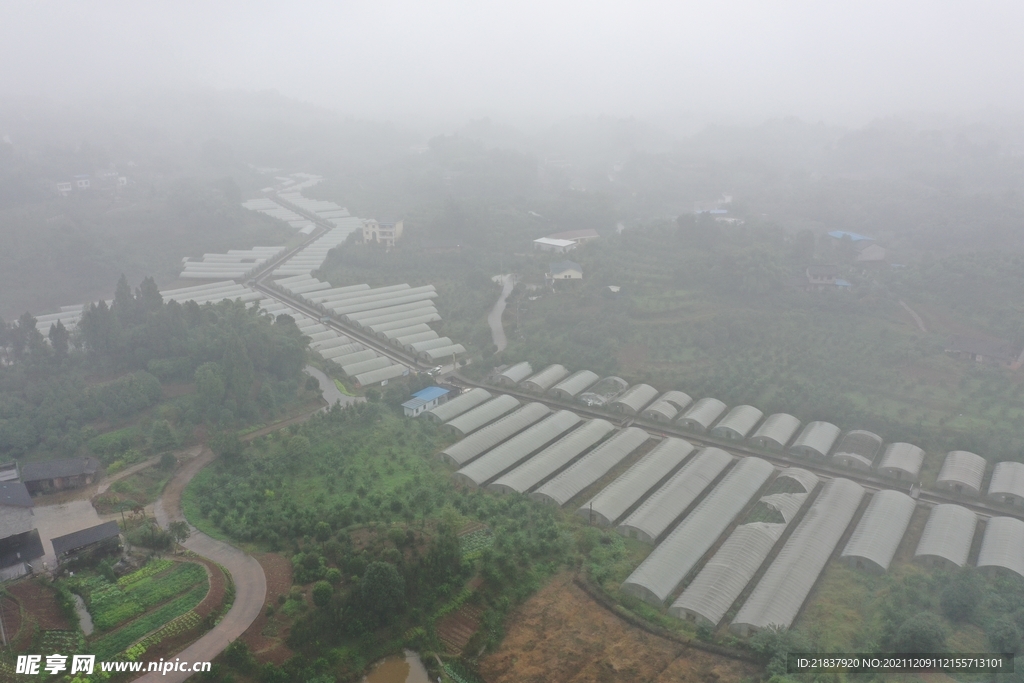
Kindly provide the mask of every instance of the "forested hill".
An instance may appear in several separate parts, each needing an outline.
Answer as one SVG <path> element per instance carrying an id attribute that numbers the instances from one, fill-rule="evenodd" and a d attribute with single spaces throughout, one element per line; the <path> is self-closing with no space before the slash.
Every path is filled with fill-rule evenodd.
<path id="1" fill-rule="evenodd" d="M 35 321 L 27 314 L 11 325 L 0 325 L 0 347 L 10 346 L 10 359 L 0 366 L 0 461 L 22 456 L 73 455 L 88 444 L 90 451 L 102 458 L 119 456 L 127 447 L 149 447 L 156 440 L 187 438 L 198 424 L 227 429 L 274 414 L 280 405 L 293 400 L 299 388 L 306 340 L 288 316 L 273 318 L 236 302 L 203 305 L 162 301 L 155 282 L 149 277 L 133 292 L 123 277 L 110 307 L 102 302 L 90 306 L 74 336 L 58 325 L 51 328 L 48 342 L 35 330 Z M 127 444 L 103 439 L 95 434 L 123 424 L 163 400 L 166 385 L 182 387 L 181 395 L 162 408 L 157 420 L 147 420 L 147 429 L 135 430 Z"/>

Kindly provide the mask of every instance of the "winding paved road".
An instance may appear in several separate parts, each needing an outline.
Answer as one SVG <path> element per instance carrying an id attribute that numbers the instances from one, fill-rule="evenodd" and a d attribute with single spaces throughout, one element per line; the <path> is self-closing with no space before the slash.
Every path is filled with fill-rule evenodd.
<path id="1" fill-rule="evenodd" d="M 266 579 L 262 568 L 255 559 L 229 544 L 211 538 L 193 527 L 191 536 L 183 545 L 188 549 L 223 566 L 231 576 L 235 586 L 235 600 L 230 610 L 213 629 L 175 656 L 183 662 L 200 662 L 212 660 L 232 642 L 244 633 L 261 612 L 266 596 Z M 180 507 L 181 494 L 188 483 L 201 469 L 213 460 L 213 452 L 208 451 L 190 462 L 177 473 L 155 505 L 154 511 L 158 524 L 164 528 L 172 521 L 184 519 Z M 188 679 L 192 672 L 172 672 L 165 675 L 150 672 L 135 680 L 146 683 L 180 683 Z"/>
<path id="2" fill-rule="evenodd" d="M 329 410 L 335 403 L 339 403 L 343 406 L 360 401 L 366 400 L 362 397 L 345 395 L 338 389 L 333 380 L 320 370 L 313 366 L 307 365 L 304 369 L 305 372 L 318 380 L 324 398 L 328 405 L 321 410 L 325 411 Z"/>
<path id="3" fill-rule="evenodd" d="M 506 300 L 513 288 L 514 284 L 514 275 L 502 275 L 503 288 L 500 297 L 488 315 L 488 323 L 491 330 L 493 343 L 497 348 L 497 352 L 502 352 L 507 345 L 507 341 L 505 333 L 503 329 L 502 320 L 503 313 L 506 306 Z"/>

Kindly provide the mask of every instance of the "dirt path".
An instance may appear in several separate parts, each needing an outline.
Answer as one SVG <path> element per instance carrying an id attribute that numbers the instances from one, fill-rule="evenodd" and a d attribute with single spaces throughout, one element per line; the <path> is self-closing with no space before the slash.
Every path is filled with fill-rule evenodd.
<path id="1" fill-rule="evenodd" d="M 909 313 L 915 322 L 917 326 L 923 333 L 927 333 L 928 331 L 921 317 L 907 304 L 903 300 L 899 300 L 899 304 Z"/>
<path id="2" fill-rule="evenodd" d="M 216 626 L 177 655 L 182 661 L 193 662 L 210 661 L 245 631 L 261 613 L 266 595 L 266 578 L 260 565 L 255 559 L 229 544 L 216 540 L 193 528 L 191 536 L 183 545 L 190 550 L 223 566 L 232 577 L 236 592 L 235 601 L 227 614 Z M 215 457 L 211 451 L 206 451 L 183 467 L 168 484 L 163 495 L 153 508 L 158 524 L 164 527 L 171 521 L 183 519 L 180 502 L 183 491 L 190 480 Z M 146 683 L 180 683 L 190 677 L 190 672 L 173 672 L 166 675 L 150 673 L 135 680 Z"/>
<path id="3" fill-rule="evenodd" d="M 308 365 L 304 367 L 304 372 L 317 379 L 319 383 L 323 397 L 328 405 L 321 411 L 328 411 L 335 403 L 339 403 L 344 406 L 357 402 L 366 400 L 363 397 L 344 395 L 337 387 L 333 380 L 320 370 L 314 366 Z"/>
<path id="4" fill-rule="evenodd" d="M 502 275 L 503 288 L 500 296 L 488 316 L 488 323 L 490 327 L 493 341 L 499 353 L 507 346 L 507 341 L 502 322 L 503 313 L 506 306 L 506 300 L 513 288 L 514 284 L 514 277 L 511 275 Z"/>

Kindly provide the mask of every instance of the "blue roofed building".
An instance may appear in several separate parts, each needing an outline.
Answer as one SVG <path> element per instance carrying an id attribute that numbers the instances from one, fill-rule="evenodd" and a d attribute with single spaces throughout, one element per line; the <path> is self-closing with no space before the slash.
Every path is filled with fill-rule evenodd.
<path id="1" fill-rule="evenodd" d="M 446 402 L 450 391 L 444 388 L 436 386 L 432 386 L 421 390 L 412 394 L 413 398 L 407 401 L 402 404 L 405 416 L 410 417 L 415 417 Z"/>

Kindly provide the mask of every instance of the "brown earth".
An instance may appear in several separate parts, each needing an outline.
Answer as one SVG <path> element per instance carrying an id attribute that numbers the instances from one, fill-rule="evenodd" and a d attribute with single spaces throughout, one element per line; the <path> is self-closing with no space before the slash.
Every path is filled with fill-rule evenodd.
<path id="1" fill-rule="evenodd" d="M 6 587 L 8 592 L 18 600 L 29 619 L 37 624 L 40 630 L 72 630 L 71 626 L 58 604 L 55 590 L 43 585 L 38 579 L 27 578 Z"/>
<path id="2" fill-rule="evenodd" d="M 554 680 L 563 683 L 632 683 L 707 682 L 725 683 L 759 678 L 761 671 L 756 665 L 713 654 L 647 633 L 623 621 L 596 602 L 574 584 L 570 574 L 561 574 L 510 615 L 506 623 L 506 635 L 498 651 L 486 657 L 480 664 L 480 674 L 489 683 L 547 683 Z"/>
<path id="3" fill-rule="evenodd" d="M 266 577 L 267 590 L 264 607 L 260 614 L 241 637 L 259 662 L 281 664 L 289 659 L 293 653 L 285 644 L 288 633 L 288 625 L 283 623 L 284 615 L 276 614 L 271 617 L 267 617 L 266 606 L 273 606 L 275 610 L 279 607 L 278 596 L 288 596 L 292 583 L 292 566 L 289 559 L 281 555 L 273 553 L 265 553 L 254 556 L 260 564 Z"/>
<path id="4" fill-rule="evenodd" d="M 446 616 L 438 622 L 436 629 L 438 637 L 444 645 L 448 654 L 458 656 L 462 654 L 465 647 L 474 634 L 479 630 L 481 617 L 484 611 L 480 605 L 464 605 L 463 607 Z"/>

